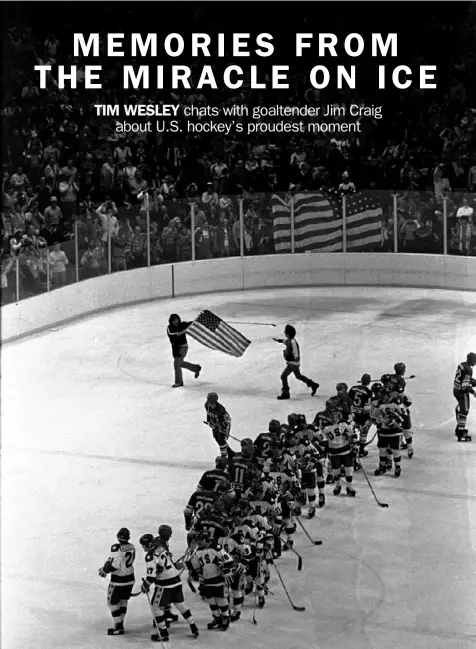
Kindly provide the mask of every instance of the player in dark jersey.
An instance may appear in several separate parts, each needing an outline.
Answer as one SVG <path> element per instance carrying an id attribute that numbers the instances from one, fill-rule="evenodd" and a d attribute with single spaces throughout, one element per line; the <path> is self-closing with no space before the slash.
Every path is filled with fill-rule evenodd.
<path id="1" fill-rule="evenodd" d="M 336 397 L 339 401 L 338 409 L 341 415 L 341 419 L 346 422 L 350 419 L 352 411 L 352 402 L 348 394 L 348 387 L 346 383 L 341 382 L 336 385 Z"/>
<path id="2" fill-rule="evenodd" d="M 227 459 L 219 455 L 215 460 L 215 468 L 204 472 L 197 486 L 197 491 L 218 491 L 221 484 L 226 483 L 230 481 L 230 476 L 227 470 L 228 464 Z"/>
<path id="3" fill-rule="evenodd" d="M 252 439 L 246 438 L 241 441 L 241 452 L 235 453 L 233 452 L 229 453 L 229 471 L 232 485 L 238 498 L 251 485 L 254 476 L 259 466 L 255 455 L 255 451 Z"/>
<path id="4" fill-rule="evenodd" d="M 197 532 L 204 533 L 209 541 L 213 544 L 217 543 L 219 538 L 226 536 L 228 533 L 227 518 L 224 512 L 223 504 L 219 501 L 217 501 L 212 509 L 206 509 L 202 510 L 196 519 L 193 526 L 193 532 Z"/>
<path id="5" fill-rule="evenodd" d="M 197 517 L 203 510 L 212 509 L 217 501 L 220 500 L 220 496 L 217 492 L 211 491 L 195 491 L 190 498 L 189 501 L 184 510 L 185 528 L 188 532 L 191 528 L 193 523 L 193 519 Z"/>
<path id="6" fill-rule="evenodd" d="M 267 432 L 259 434 L 255 440 L 254 445 L 258 462 L 262 467 L 273 455 L 274 450 L 277 446 L 278 442 L 278 436 L 280 429 L 280 422 L 276 420 L 271 420 Z"/>
<path id="7" fill-rule="evenodd" d="M 221 456 L 225 458 L 227 457 L 228 448 L 228 440 L 231 428 L 231 417 L 222 404 L 218 402 L 218 395 L 214 392 L 210 392 L 207 396 L 207 401 L 205 402 L 206 418 L 205 422 L 212 430 L 213 436 L 219 447 Z"/>
<path id="8" fill-rule="evenodd" d="M 473 377 L 473 368 L 476 364 L 476 353 L 468 353 L 466 361 L 459 364 L 456 371 L 453 388 L 453 392 L 454 396 L 457 401 L 457 405 L 455 410 L 457 425 L 455 430 L 455 434 L 459 442 L 469 442 L 472 438 L 468 433 L 467 424 L 467 420 L 470 408 L 470 403 L 469 394 L 476 396 L 475 388 L 476 386 L 476 381 Z"/>
<path id="9" fill-rule="evenodd" d="M 352 404 L 352 411 L 354 423 L 359 432 L 359 457 L 364 457 L 368 455 L 368 451 L 365 450 L 368 432 L 372 424 L 370 417 L 370 405 L 372 398 L 372 392 L 369 386 L 371 382 L 371 378 L 369 374 L 363 374 L 359 383 L 351 388 L 348 394 Z"/>

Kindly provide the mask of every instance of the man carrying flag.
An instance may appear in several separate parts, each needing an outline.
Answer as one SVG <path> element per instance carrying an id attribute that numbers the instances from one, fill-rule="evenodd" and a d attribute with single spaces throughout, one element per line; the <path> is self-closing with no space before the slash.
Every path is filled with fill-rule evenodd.
<path id="1" fill-rule="evenodd" d="M 171 343 L 174 361 L 175 379 L 174 388 L 183 387 L 183 381 L 182 368 L 189 370 L 197 379 L 202 369 L 200 365 L 189 363 L 184 360 L 188 352 L 187 334 L 212 350 L 217 350 L 237 358 L 242 356 L 251 343 L 247 338 L 210 311 L 204 310 L 192 322 L 185 322 L 176 314 L 172 314 L 169 319 L 169 325 L 167 329 L 167 334 Z"/>
<path id="2" fill-rule="evenodd" d="M 182 367 L 194 373 L 196 379 L 202 370 L 201 366 L 190 363 L 184 360 L 188 352 L 188 346 L 186 334 L 185 332 L 192 323 L 190 322 L 182 322 L 180 316 L 176 314 L 172 314 L 169 319 L 169 325 L 167 329 L 167 334 L 171 343 L 174 361 L 175 381 L 172 388 L 183 387 L 183 380 Z"/>

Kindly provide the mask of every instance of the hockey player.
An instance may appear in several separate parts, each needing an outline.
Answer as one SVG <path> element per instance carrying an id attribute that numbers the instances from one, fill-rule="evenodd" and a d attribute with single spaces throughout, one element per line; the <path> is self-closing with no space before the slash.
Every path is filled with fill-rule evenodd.
<path id="1" fill-rule="evenodd" d="M 255 473 L 260 469 L 255 454 L 255 448 L 253 442 L 250 438 L 244 438 L 241 442 L 241 452 L 236 453 L 232 451 L 229 455 L 229 470 L 233 487 L 237 498 L 248 489 L 253 480 Z"/>
<path id="2" fill-rule="evenodd" d="M 167 525 L 161 525 L 158 530 L 158 536 L 151 546 L 150 535 L 144 535 L 148 538 L 141 537 L 140 542 L 146 552 L 147 577 L 142 582 L 141 591 L 147 594 L 153 584 L 154 589 L 151 601 L 151 608 L 157 633 L 151 635 L 151 640 L 164 642 L 169 640 L 166 611 L 173 604 L 182 615 L 185 621 L 189 624 L 192 635 L 197 638 L 199 633 L 191 612 L 184 602 L 183 590 L 180 576 L 180 572 L 184 566 L 180 563 L 174 564 L 172 554 L 169 549 L 169 542 L 172 535 L 172 528 Z"/>
<path id="3" fill-rule="evenodd" d="M 220 537 L 226 536 L 227 532 L 227 517 L 225 511 L 225 505 L 221 500 L 217 500 L 211 509 L 209 508 L 203 509 L 194 521 L 192 532 L 194 540 L 199 532 L 206 535 L 211 542 L 216 543 Z"/>
<path id="4" fill-rule="evenodd" d="M 243 536 L 241 532 L 236 533 L 232 532 L 230 536 L 221 537 L 218 541 L 218 547 L 224 550 L 233 560 L 233 567 L 227 580 L 231 593 L 231 600 L 233 609 L 230 613 L 230 622 L 234 622 L 240 619 L 242 606 L 244 601 L 244 593 L 243 588 L 244 576 L 248 567 L 252 554 L 250 546 L 244 542 Z"/>
<path id="5" fill-rule="evenodd" d="M 338 423 L 335 423 L 325 426 L 322 431 L 328 442 L 328 450 L 331 466 L 334 474 L 335 484 L 333 492 L 337 497 L 341 492 L 340 476 L 342 466 L 344 467 L 346 483 L 347 483 L 346 490 L 348 495 L 354 497 L 356 493 L 352 485 L 353 477 L 353 448 L 357 441 L 357 435 L 349 422 L 342 420 Z M 333 405 L 326 402 L 326 409 L 332 410 Z"/>
<path id="6" fill-rule="evenodd" d="M 213 616 L 213 620 L 207 626 L 209 630 L 214 629 L 227 630 L 230 622 L 229 613 L 229 604 L 225 592 L 226 576 L 230 575 L 233 567 L 233 559 L 222 549 L 218 549 L 217 544 L 212 543 L 204 533 L 199 533 L 196 538 L 197 544 L 197 550 L 186 564 L 191 574 L 191 578 L 197 580 L 197 576 L 202 579 L 203 585 L 201 591 L 209 606 Z"/>
<path id="7" fill-rule="evenodd" d="M 309 505 L 308 514 L 308 518 L 312 519 L 315 515 L 316 505 L 316 486 L 319 490 L 319 508 L 323 507 L 325 503 L 324 489 L 325 485 L 322 466 L 318 449 L 314 445 L 311 440 L 312 431 L 307 428 L 299 433 L 299 442 L 295 450 L 297 461 L 299 467 L 301 483 L 301 487 L 304 493 L 302 500 L 303 506 L 308 501 Z"/>
<path id="8" fill-rule="evenodd" d="M 412 424 L 410 410 L 410 406 L 413 404 L 411 398 L 405 393 L 406 383 L 404 377 L 406 370 L 406 366 L 403 362 L 399 362 L 394 365 L 394 374 L 392 374 L 389 383 L 392 390 L 395 391 L 401 395 L 402 403 L 405 409 L 405 413 L 402 424 L 402 430 L 403 438 L 401 441 L 401 449 L 406 449 L 409 460 L 414 456 L 413 446 L 413 441 Z"/>
<path id="9" fill-rule="evenodd" d="M 196 491 L 213 491 L 218 492 L 223 487 L 227 487 L 230 482 L 230 475 L 227 470 L 228 466 L 228 460 L 222 456 L 218 456 L 215 460 L 215 468 L 204 472 L 197 486 Z"/>
<path id="10" fill-rule="evenodd" d="M 270 472 L 270 476 L 273 480 L 276 486 L 277 495 L 277 503 L 280 505 L 282 513 L 282 527 L 286 534 L 286 542 L 283 549 L 288 550 L 293 547 L 293 535 L 296 531 L 296 522 L 294 517 L 296 506 L 296 498 L 300 495 L 301 489 L 299 481 L 288 468 L 283 471 L 279 470 Z"/>
<path id="11" fill-rule="evenodd" d="M 299 345 L 295 338 L 296 334 L 295 328 L 291 325 L 286 325 L 284 332 L 284 338 L 272 338 L 277 342 L 282 343 L 286 346 L 283 355 L 286 362 L 286 367 L 281 376 L 282 388 L 282 392 L 276 399 L 281 400 L 290 399 L 290 390 L 288 381 L 288 377 L 292 374 L 299 380 L 306 384 L 311 390 L 311 395 L 315 396 L 319 384 L 301 374 L 300 369 L 301 358 Z"/>
<path id="12" fill-rule="evenodd" d="M 395 464 L 395 477 L 401 476 L 401 462 L 400 439 L 402 431 L 402 426 L 405 409 L 401 402 L 401 396 L 396 392 L 391 392 L 382 390 L 380 397 L 380 402 L 373 415 L 378 425 L 379 466 L 375 472 L 376 476 L 383 474 L 388 470 L 388 464 L 387 449 L 392 451 Z"/>
<path id="13" fill-rule="evenodd" d="M 467 420 L 470 408 L 470 401 L 469 394 L 476 396 L 475 388 L 476 386 L 476 381 L 473 377 L 473 368 L 476 364 L 476 353 L 468 353 L 466 361 L 459 364 L 456 371 L 453 388 L 453 395 L 457 401 L 457 405 L 455 410 L 457 424 L 455 432 L 458 442 L 471 442 L 471 437 L 468 433 L 467 424 Z"/>
<path id="14" fill-rule="evenodd" d="M 216 502 L 220 499 L 220 495 L 214 491 L 196 491 L 191 496 L 184 510 L 185 527 L 186 531 L 190 531 L 194 521 L 203 510 L 208 509 L 212 510 Z"/>
<path id="15" fill-rule="evenodd" d="M 258 435 L 254 442 L 256 457 L 261 468 L 265 470 L 269 464 L 273 455 L 274 451 L 277 447 L 278 443 L 278 437 L 281 425 L 279 421 L 275 420 L 270 420 L 268 428 L 268 432 L 262 433 Z"/>
<path id="16" fill-rule="evenodd" d="M 336 397 L 332 397 L 326 401 L 324 410 L 317 413 L 314 420 L 314 424 L 318 429 L 319 445 L 325 458 L 328 458 L 327 474 L 326 481 L 327 484 L 333 484 L 335 480 L 334 478 L 334 474 L 329 457 L 328 446 L 329 446 L 327 437 L 322 433 L 325 428 L 334 424 L 338 424 L 341 420 L 341 414 L 339 410 L 339 401 Z"/>
<path id="17" fill-rule="evenodd" d="M 104 578 L 110 573 L 110 581 L 107 594 L 107 604 L 113 618 L 114 626 L 106 631 L 108 635 L 124 635 L 124 621 L 127 611 L 128 603 L 135 580 L 134 572 L 135 550 L 134 545 L 129 542 L 130 538 L 130 531 L 126 528 L 121 528 L 117 534 L 117 543 L 112 545 L 109 557 L 103 566 L 98 571 L 99 576 Z"/>
<path id="18" fill-rule="evenodd" d="M 349 392 L 349 397 L 352 404 L 352 414 L 355 427 L 359 432 L 359 457 L 364 457 L 369 454 L 365 449 L 367 441 L 368 432 L 372 424 L 370 417 L 370 406 L 372 399 L 372 392 L 369 386 L 371 382 L 371 378 L 369 374 L 363 374 L 361 378 L 360 383 L 352 387 Z"/>
<path id="19" fill-rule="evenodd" d="M 352 411 L 352 401 L 349 396 L 348 391 L 348 387 L 346 383 L 341 382 L 336 385 L 336 397 L 339 402 L 338 409 L 341 414 L 341 419 L 344 421 L 349 421 L 351 417 Z"/>
<path id="20" fill-rule="evenodd" d="M 206 419 L 205 423 L 212 429 L 213 436 L 219 447 L 221 456 L 227 459 L 228 453 L 228 440 L 231 428 L 231 418 L 223 405 L 218 402 L 218 395 L 214 391 L 207 394 L 207 400 L 205 404 L 206 415 Z"/>

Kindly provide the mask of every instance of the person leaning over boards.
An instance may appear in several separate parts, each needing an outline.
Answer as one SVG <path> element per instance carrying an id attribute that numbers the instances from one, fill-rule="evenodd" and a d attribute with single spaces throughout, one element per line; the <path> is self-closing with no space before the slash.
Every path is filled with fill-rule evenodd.
<path id="1" fill-rule="evenodd" d="M 179 315 L 173 313 L 169 319 L 169 325 L 167 329 L 167 334 L 172 346 L 172 352 L 174 360 L 175 382 L 172 387 L 183 387 L 183 380 L 182 367 L 194 373 L 196 379 L 202 370 L 201 366 L 187 362 L 184 360 L 188 352 L 188 346 L 186 334 L 186 330 L 193 322 L 182 322 Z"/>

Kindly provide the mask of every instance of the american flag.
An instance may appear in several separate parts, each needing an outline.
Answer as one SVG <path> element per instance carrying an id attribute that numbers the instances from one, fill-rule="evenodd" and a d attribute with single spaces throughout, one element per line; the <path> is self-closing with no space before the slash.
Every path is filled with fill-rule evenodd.
<path id="1" fill-rule="evenodd" d="M 221 351 L 234 357 L 241 357 L 251 343 L 248 339 L 220 318 L 208 310 L 204 310 L 199 315 L 186 330 L 186 333 L 202 344 L 214 350 Z"/>
<path id="2" fill-rule="evenodd" d="M 342 199 L 336 192 L 297 193 L 294 198 L 295 252 L 342 252 L 343 246 Z M 383 211 L 375 197 L 359 192 L 346 196 L 346 229 L 347 251 L 355 252 L 381 243 L 381 226 L 380 219 Z M 274 221 L 274 246 L 276 252 L 291 251 L 290 213 L 290 203 L 274 194 L 272 201 Z"/>

